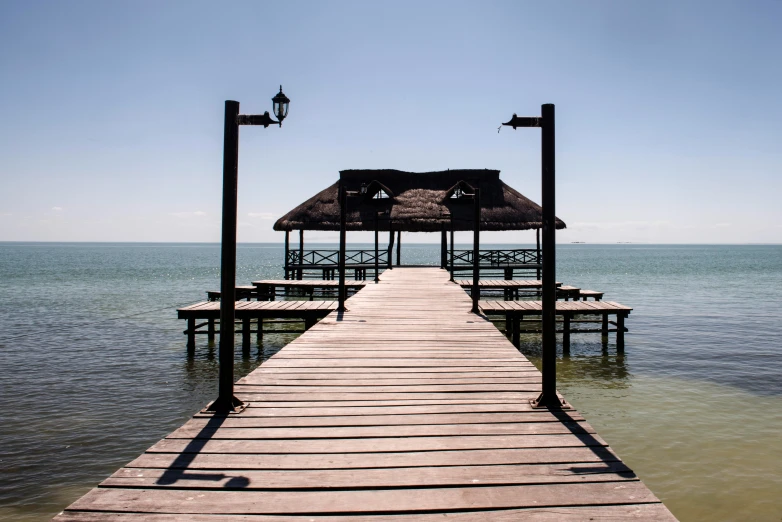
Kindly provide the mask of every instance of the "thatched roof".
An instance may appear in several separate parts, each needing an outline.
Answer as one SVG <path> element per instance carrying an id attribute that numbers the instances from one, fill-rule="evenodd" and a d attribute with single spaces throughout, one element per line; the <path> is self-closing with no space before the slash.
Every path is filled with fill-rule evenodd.
<path id="1" fill-rule="evenodd" d="M 344 183 L 347 190 L 358 192 L 357 196 L 347 198 L 347 230 L 374 230 L 376 213 L 389 211 L 378 219 L 379 229 L 421 232 L 432 232 L 450 228 L 453 219 L 454 230 L 473 230 L 473 201 L 467 198 L 451 197 L 462 192 L 471 193 L 472 187 L 480 188 L 481 218 L 481 230 L 520 230 L 541 228 L 541 207 L 501 181 L 497 170 L 464 170 L 415 173 L 392 170 L 345 170 L 340 172 L 340 180 L 315 195 L 280 218 L 274 225 L 274 230 L 340 230 L 339 183 Z M 558 219 L 556 229 L 565 228 L 565 223 Z"/>

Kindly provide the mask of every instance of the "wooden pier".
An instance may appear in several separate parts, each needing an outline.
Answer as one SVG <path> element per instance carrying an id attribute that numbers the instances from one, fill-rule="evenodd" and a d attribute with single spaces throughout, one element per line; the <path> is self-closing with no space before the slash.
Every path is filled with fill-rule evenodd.
<path id="1" fill-rule="evenodd" d="M 484 317 L 470 313 L 471 301 L 445 270 L 433 268 L 402 268 L 384 272 L 379 284 L 370 284 L 347 301 L 347 313 L 333 312 L 236 384 L 236 395 L 250 405 L 239 415 L 217 416 L 200 413 L 68 507 L 56 520 L 250 521 L 359 520 L 431 521 L 446 518 L 457 521 L 514 520 L 675 520 L 667 509 L 619 458 L 577 411 L 533 410 L 528 401 L 540 392 L 541 373 Z"/>

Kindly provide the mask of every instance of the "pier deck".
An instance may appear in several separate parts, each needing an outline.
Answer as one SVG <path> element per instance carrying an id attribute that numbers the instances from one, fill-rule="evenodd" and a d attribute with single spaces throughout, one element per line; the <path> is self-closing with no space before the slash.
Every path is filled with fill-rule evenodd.
<path id="1" fill-rule="evenodd" d="M 67 508 L 57 521 L 94 520 L 302 521 L 324 516 L 327 520 L 420 521 L 448 519 L 460 521 L 509 520 L 675 520 L 671 514 L 575 410 L 559 412 L 532 410 L 528 401 L 540 391 L 540 374 L 486 318 L 470 313 L 471 301 L 444 269 L 399 269 L 384 272 L 380 284 L 370 284 L 346 302 L 350 310 L 342 316 L 333 312 L 236 384 L 237 397 L 251 403 L 240 415 L 220 416 L 199 414 Z"/>

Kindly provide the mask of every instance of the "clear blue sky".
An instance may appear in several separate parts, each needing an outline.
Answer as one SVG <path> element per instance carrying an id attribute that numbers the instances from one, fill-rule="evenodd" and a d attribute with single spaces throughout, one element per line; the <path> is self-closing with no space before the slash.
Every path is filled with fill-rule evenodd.
<path id="1" fill-rule="evenodd" d="M 0 240 L 87 241 L 219 241 L 223 104 L 226 99 L 240 100 L 244 114 L 267 111 L 280 83 L 293 102 L 283 128 L 241 128 L 239 176 L 239 241 L 282 241 L 282 235 L 271 230 L 273 220 L 337 179 L 340 168 L 387 168 L 422 171 L 452 168 L 492 168 L 502 170 L 501 179 L 540 202 L 540 138 L 538 130 L 496 129 L 513 114 L 538 115 L 542 102 L 557 104 L 557 213 L 569 226 L 557 236 L 562 242 L 782 242 L 782 3 L 777 1 L 403 2 L 50 2 L 0 1 Z M 487 234 L 486 241 L 530 241 L 532 233 Z M 436 237 L 418 234 L 406 240 L 435 241 Z M 335 234 L 318 234 L 312 239 L 330 241 Z"/>

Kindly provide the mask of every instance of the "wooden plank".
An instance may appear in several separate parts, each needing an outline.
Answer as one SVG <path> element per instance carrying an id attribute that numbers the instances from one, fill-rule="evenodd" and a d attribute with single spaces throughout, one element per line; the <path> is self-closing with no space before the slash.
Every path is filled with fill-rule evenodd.
<path id="1" fill-rule="evenodd" d="M 450 511 L 445 515 L 450 522 L 483 522 L 490 520 L 497 522 L 514 522 L 521 520 L 536 522 L 580 522 L 590 520 L 603 520 L 657 522 L 670 522 L 676 520 L 661 503 L 623 505 L 583 506 L 543 508 L 505 509 L 458 511 Z M 312 520 L 312 516 L 286 515 L 229 515 L 126 513 L 113 513 L 109 516 L 102 512 L 76 511 L 66 511 L 55 519 L 64 522 L 93 522 L 110 520 L 114 522 L 137 522 L 142 520 L 152 522 L 303 522 Z M 334 516 L 319 516 L 317 520 L 324 522 L 351 522 L 360 521 L 377 522 L 389 520 L 389 515 L 343 515 Z M 444 515 L 440 513 L 417 513 L 413 515 L 395 514 L 391 520 L 395 522 L 430 522 L 443 520 Z"/>
<path id="2" fill-rule="evenodd" d="M 660 501 L 639 481 L 624 481 L 619 484 L 611 482 L 509 486 L 459 487 L 449 488 L 307 491 L 259 491 L 151 489 L 96 488 L 73 504 L 71 510 L 106 510 L 144 512 L 236 514 L 363 513 L 371 512 L 400 513 L 424 511 L 446 511 L 462 509 L 575 506 L 590 504 L 636 504 Z"/>
<path id="3" fill-rule="evenodd" d="M 623 463 L 616 461 L 607 463 L 578 463 L 556 464 L 467 466 L 365 469 L 361 474 L 361 487 L 381 488 L 435 486 L 471 486 L 475 484 L 507 485 L 586 482 L 623 482 L 637 480 L 636 475 Z M 228 470 L 203 470 L 159 468 L 122 468 L 102 482 L 100 486 L 153 488 L 157 486 L 183 488 L 215 489 L 230 488 L 238 476 L 243 477 L 244 490 L 302 489 L 322 488 L 325 483 L 329 489 L 350 489 L 356 487 L 356 471 L 351 469 L 311 470 L 300 470 L 295 473 L 279 470 L 242 470 L 239 474 Z"/>
<path id="4" fill-rule="evenodd" d="M 115 520 L 153 519 L 219 520 L 228 514 L 234 522 L 256 514 L 259 520 L 347 519 L 356 520 L 424 520 L 445 515 L 456 520 L 514 519 L 567 520 L 582 516 L 671 520 L 668 512 L 576 411 L 558 412 L 532 409 L 529 402 L 540 390 L 540 374 L 487 319 L 470 313 L 470 300 L 443 269 L 395 269 L 384 273 L 380 284 L 367 285 L 347 301 L 348 312 L 336 315 L 334 301 L 248 301 L 236 305 L 242 317 L 324 317 L 321 321 L 236 384 L 235 393 L 250 404 L 241 414 L 224 417 L 199 414 L 72 505 L 61 517 L 65 521 L 96 515 Z M 614 304 L 575 301 L 561 304 L 560 312 L 627 314 L 630 309 Z M 540 315 L 540 301 L 503 301 L 485 306 L 517 315 Z M 492 280 L 483 286 L 494 289 L 539 287 L 539 282 Z M 206 302 L 181 315 L 219 314 L 219 303 Z M 319 288 L 314 281 L 295 282 L 287 288 Z M 334 280 L 320 286 L 334 288 Z"/>

